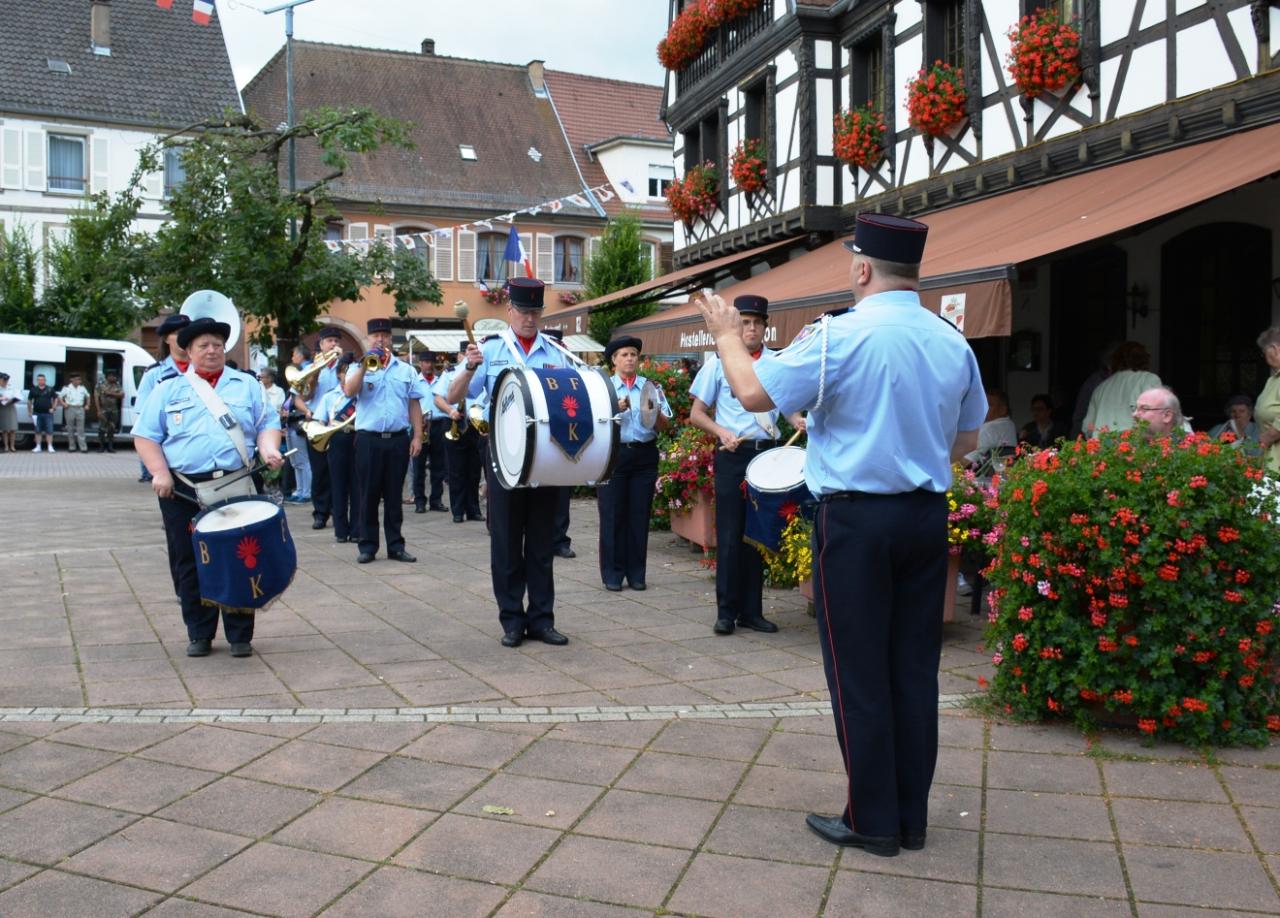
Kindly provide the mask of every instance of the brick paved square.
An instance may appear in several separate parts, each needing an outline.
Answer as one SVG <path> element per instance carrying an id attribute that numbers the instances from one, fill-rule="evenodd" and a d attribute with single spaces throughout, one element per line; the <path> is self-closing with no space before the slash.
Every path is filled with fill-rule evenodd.
<path id="1" fill-rule="evenodd" d="M 506 771 L 513 774 L 599 785 L 612 784 L 638 755 L 633 749 L 572 742 L 550 738 L 542 738 L 526 748 L 516 759 L 506 766 Z"/>
<path id="2" fill-rule="evenodd" d="M 512 897 L 496 914 L 495 918 L 639 918 L 634 909 L 525 891 L 521 891 Z"/>
<path id="3" fill-rule="evenodd" d="M 718 803 L 614 789 L 607 792 L 574 830 L 581 833 L 676 847 L 694 848 L 700 843 L 721 809 Z"/>
<path id="4" fill-rule="evenodd" d="M 982 809 L 982 788 L 939 784 L 935 782 L 931 789 L 928 813 L 928 827 L 955 828 L 976 831 L 980 825 Z"/>
<path id="5" fill-rule="evenodd" d="M 856 871 L 840 870 L 828 896 L 826 914 L 846 916 L 850 918 L 878 918 L 899 913 L 904 903 L 918 903 L 923 913 L 958 916 L 977 914 L 977 886 L 955 883 L 944 883 L 904 876 L 878 875 Z"/>
<path id="6" fill-rule="evenodd" d="M 293 918 L 304 918 L 311 915 L 370 870 L 371 865 L 353 860 L 266 843 L 259 843 L 233 858 L 184 890 L 188 895 L 223 905 Z"/>
<path id="7" fill-rule="evenodd" d="M 275 834 L 273 840 L 285 844 L 353 858 L 372 860 L 386 860 L 437 817 L 428 811 L 339 797 L 326 799 Z"/>
<path id="8" fill-rule="evenodd" d="M 458 813 L 504 821 L 512 821 L 563 829 L 573 824 L 601 793 L 601 787 L 500 773 L 456 807 Z M 482 808 L 487 805 L 511 807 L 515 815 L 486 815 Z"/>
<path id="9" fill-rule="evenodd" d="M 1265 853 L 1280 854 L 1280 812 L 1270 808 L 1245 806 L 1239 809 L 1259 849 Z"/>
<path id="10" fill-rule="evenodd" d="M 1115 799 L 1113 805 L 1119 838 L 1124 842 L 1224 850 L 1251 851 L 1252 847 L 1233 808 L 1228 805 L 1133 799 Z"/>
<path id="11" fill-rule="evenodd" d="M 1227 799 L 1212 768 L 1206 765 L 1174 763 L 1156 765 L 1123 761 L 1103 761 L 1108 793 L 1112 796 L 1124 796 L 1226 803 Z"/>
<path id="12" fill-rule="evenodd" d="M 435 914 L 459 918 L 481 918 L 491 913 L 507 892 L 503 889 L 462 879 L 430 875 L 392 866 L 382 868 L 344 896 L 323 914 L 337 918 L 364 918 L 371 915 L 380 918 L 420 918 L 424 915 Z"/>
<path id="13" fill-rule="evenodd" d="M 306 734 L 307 741 L 388 753 L 396 752 L 435 727 L 429 724 L 357 723 L 329 723 L 322 724 Z"/>
<path id="14" fill-rule="evenodd" d="M 250 842 L 241 837 L 146 817 L 84 850 L 62 865 L 70 871 L 171 893 L 184 886 L 244 848 Z"/>
<path id="15" fill-rule="evenodd" d="M 828 878 L 828 870 L 754 859 L 702 853 L 697 855 L 671 898 L 670 907 L 674 910 L 721 918 L 771 918 L 782 915 L 815 914 Z"/>
<path id="16" fill-rule="evenodd" d="M 1111 841 L 1113 833 L 1105 800 L 1101 797 L 992 789 L 987 792 L 987 831 L 994 832 Z"/>
<path id="17" fill-rule="evenodd" d="M 967 786 L 981 786 L 983 779 L 983 752 L 977 749 L 949 747 L 943 746 L 939 750 L 934 779 L 934 783 Z"/>
<path id="18" fill-rule="evenodd" d="M 805 823 L 802 815 L 792 811 L 733 805 L 725 809 L 704 846 L 706 850 L 717 853 L 830 867 L 834 861 L 837 848 L 814 834 Z"/>
<path id="19" fill-rule="evenodd" d="M 556 724 L 548 734 L 549 737 L 603 745 L 619 746 L 638 749 L 647 746 L 657 734 L 665 729 L 669 729 L 674 725 L 660 721 L 645 721 L 633 722 L 620 721 L 616 722 L 582 722 Z"/>
<path id="20" fill-rule="evenodd" d="M 668 725 L 650 747 L 657 751 L 748 761 L 752 760 L 760 750 L 768 736 L 766 730 L 716 724 L 704 721 L 678 721 Z"/>
<path id="21" fill-rule="evenodd" d="M 64 745 L 48 740 L 39 740 L 0 755 L 0 783 L 13 787 L 41 792 L 46 792 L 106 766 L 119 758 L 117 754 L 107 751 Z"/>
<path id="22" fill-rule="evenodd" d="M 0 859 L 0 889 L 4 889 L 37 872 L 40 868 L 3 859 Z"/>
<path id="23" fill-rule="evenodd" d="M 844 775 L 770 766 L 753 766 L 734 796 L 734 803 L 788 809 L 801 812 L 829 812 L 840 809 L 847 796 L 847 781 Z"/>
<path id="24" fill-rule="evenodd" d="M 399 754 L 428 761 L 493 769 L 499 767 L 520 754 L 535 738 L 527 736 L 497 734 L 477 727 L 444 723 L 401 750 Z"/>
<path id="25" fill-rule="evenodd" d="M 118 725 L 94 723 L 75 724 L 58 734 L 58 742 L 102 750 L 126 753 L 133 753 L 178 735 L 188 728 L 179 725 L 143 724 Z"/>
<path id="26" fill-rule="evenodd" d="M 197 724 L 185 732 L 152 746 L 141 753 L 141 757 L 175 764 L 221 772 L 231 771 L 283 744 L 284 739 L 216 726 Z"/>
<path id="27" fill-rule="evenodd" d="M 987 756 L 987 779 L 989 786 L 1061 793 L 1088 794 L 1101 794 L 1102 788 L 1097 766 L 1093 759 L 1076 756 L 992 751 Z"/>
<path id="28" fill-rule="evenodd" d="M 1219 772 L 1229 789 L 1234 802 L 1238 804 L 1248 804 L 1275 807 L 1280 807 L 1280 771 L 1261 768 L 1221 767 Z"/>
<path id="29" fill-rule="evenodd" d="M 150 813 L 217 779 L 217 774 L 162 763 L 133 758 L 127 758 L 61 788 L 54 793 L 60 797 L 112 808 L 142 813 Z"/>
<path id="30" fill-rule="evenodd" d="M 726 800 L 735 789 L 746 770 L 746 763 L 729 760 L 677 755 L 647 750 L 640 755 L 616 783 L 618 787 L 635 790 L 712 800 Z"/>
<path id="31" fill-rule="evenodd" d="M 1129 914 L 1129 903 L 1120 899 L 1104 899 L 1093 896 L 1080 896 L 1011 890 L 986 887 L 983 893 L 983 918 L 1025 918 L 1030 915 L 1039 918 L 1113 918 Z M 1200 913 L 1202 918 L 1213 918 L 1215 913 Z M 1146 911 L 1140 907 L 1139 914 L 1146 918 Z"/>
<path id="32" fill-rule="evenodd" d="M 276 749 L 240 769 L 237 776 L 324 792 L 338 789 L 379 762 L 384 757 L 381 753 L 314 743 L 300 738 Z"/>
<path id="33" fill-rule="evenodd" d="M 984 852 L 984 879 L 988 885 L 1121 898 L 1127 895 L 1115 846 L 1111 843 L 996 835 L 987 836 Z"/>
<path id="34" fill-rule="evenodd" d="M 85 877 L 81 877 L 50 870 L 37 875 L 0 894 L 0 913 L 7 918 L 50 918 L 52 906 L 62 915 L 91 915 L 95 918 L 125 918 L 136 914 L 160 899 L 160 895 Z"/>
<path id="35" fill-rule="evenodd" d="M 514 822 L 445 814 L 395 857 L 395 864 L 494 883 L 515 884 L 537 863 L 560 836 L 559 831 L 518 824 Z"/>
<path id="36" fill-rule="evenodd" d="M 1088 749 L 1087 741 L 1077 728 L 1067 725 L 1002 724 L 996 723 L 990 727 L 990 747 L 994 750 L 1051 753 L 1070 755 L 1084 755 Z"/>
<path id="37" fill-rule="evenodd" d="M 488 772 L 480 769 L 427 762 L 401 756 L 393 756 L 385 759 L 342 789 L 344 795 L 438 811 L 447 810 L 467 796 L 474 787 L 486 779 Z"/>
<path id="38" fill-rule="evenodd" d="M 1246 909 L 1272 913 L 1280 912 L 1280 900 L 1257 857 L 1251 854 L 1222 853 L 1182 848 L 1154 847 L 1126 844 L 1124 848 L 1125 863 L 1138 900 L 1222 908 Z"/>
<path id="39" fill-rule="evenodd" d="M 584 897 L 652 909 L 661 905 L 690 856 L 688 851 L 609 840 L 570 836 L 558 847 L 525 884 L 526 889 L 549 892 L 572 897 Z"/>
<path id="40" fill-rule="evenodd" d="M 897 858 L 883 858 L 855 849 L 843 850 L 839 864 L 840 868 L 871 873 L 890 874 L 976 885 L 978 878 L 978 833 L 929 826 L 925 849 L 918 851 L 902 851 Z M 984 875 L 990 877 L 991 865 L 990 841 L 997 836 L 987 836 Z"/>
<path id="41" fill-rule="evenodd" d="M 764 749 L 756 761 L 760 764 L 844 773 L 844 767 L 838 744 L 829 737 L 788 732 L 772 732 Z"/>
<path id="42" fill-rule="evenodd" d="M 51 865 L 102 838 L 134 822 L 138 817 L 134 815 L 51 798 L 37 798 L 0 816 L 0 855 L 41 864 Z"/>
<path id="43" fill-rule="evenodd" d="M 321 798 L 311 792 L 232 777 L 225 777 L 154 814 L 159 817 L 243 836 L 260 837 L 278 828 L 315 804 Z"/>

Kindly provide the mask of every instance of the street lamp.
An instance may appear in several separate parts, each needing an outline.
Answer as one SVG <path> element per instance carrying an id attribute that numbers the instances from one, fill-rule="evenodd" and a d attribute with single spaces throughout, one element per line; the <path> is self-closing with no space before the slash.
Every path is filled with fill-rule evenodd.
<path id="1" fill-rule="evenodd" d="M 294 122 L 293 36 L 293 20 L 294 8 L 313 0 L 287 0 L 289 1 L 261 11 L 268 15 L 284 10 L 285 14 L 286 56 L 286 115 L 287 129 L 292 129 Z M 294 137 L 290 136 L 288 140 L 288 169 L 289 189 L 292 196 L 296 191 L 296 166 Z M 291 240 L 296 240 L 297 227 L 295 218 L 290 224 Z"/>

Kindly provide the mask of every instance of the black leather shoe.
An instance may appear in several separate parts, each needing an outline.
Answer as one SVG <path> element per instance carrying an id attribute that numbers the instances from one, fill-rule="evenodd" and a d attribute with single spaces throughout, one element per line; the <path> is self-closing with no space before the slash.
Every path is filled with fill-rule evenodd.
<path id="1" fill-rule="evenodd" d="M 647 587 L 646 586 L 645 582 L 641 581 L 642 582 L 632 582 L 629 584 L 631 589 L 637 591 L 645 591 Z"/>
<path id="2" fill-rule="evenodd" d="M 420 514 L 426 513 L 426 509 L 425 505 L 421 504 L 416 504 L 414 512 Z"/>
<path id="3" fill-rule="evenodd" d="M 923 830 L 916 832 L 903 831 L 900 836 L 900 844 L 903 849 L 914 851 L 921 850 L 925 847 L 926 839 L 926 832 Z"/>
<path id="4" fill-rule="evenodd" d="M 206 639 L 194 640 L 189 643 L 186 653 L 187 657 L 201 657 L 208 656 L 211 651 L 211 640 Z"/>
<path id="5" fill-rule="evenodd" d="M 372 562 L 375 558 L 375 554 L 364 552 L 360 552 L 357 558 L 357 563 L 364 564 Z"/>
<path id="6" fill-rule="evenodd" d="M 857 847 L 880 857 L 893 857 L 898 855 L 900 846 L 898 836 L 866 836 L 855 832 L 846 826 L 840 816 L 827 817 L 811 813 L 806 816 L 806 824 L 814 833 L 833 844 L 844 847 Z"/>
<path id="7" fill-rule="evenodd" d="M 469 521 L 478 521 L 482 522 L 486 519 L 482 514 L 478 513 L 470 513 L 465 517 Z"/>
<path id="8" fill-rule="evenodd" d="M 429 510 L 435 512 L 446 512 L 447 508 L 440 502 L 436 502 L 429 505 Z"/>
<path id="9" fill-rule="evenodd" d="M 335 536 L 335 543 L 347 543 L 353 540 L 348 536 L 343 537 Z"/>
<path id="10" fill-rule="evenodd" d="M 392 552 L 388 552 L 388 559 L 406 563 L 414 563 L 417 561 L 416 557 L 403 550 Z"/>
<path id="11" fill-rule="evenodd" d="M 540 641 L 549 645 L 562 646 L 569 643 L 569 639 L 565 636 L 557 631 L 553 628 L 548 628 L 540 632 L 535 633 L 531 632 L 527 635 L 529 639 Z"/>
<path id="12" fill-rule="evenodd" d="M 230 644 L 230 656 L 241 658 L 251 656 L 253 652 L 252 645 L 248 642 L 239 642 Z"/>
<path id="13" fill-rule="evenodd" d="M 453 523 L 460 523 L 464 522 L 464 517 L 459 515 L 453 515 Z"/>
<path id="14" fill-rule="evenodd" d="M 762 617 L 748 619 L 741 619 L 736 623 L 740 627 L 764 633 L 776 633 L 778 630 L 778 626 Z"/>
<path id="15" fill-rule="evenodd" d="M 310 527 L 314 530 L 321 530 L 325 528 L 327 524 L 327 520 L 320 520 L 316 519 L 318 520 L 313 520 L 312 527 Z"/>
<path id="16" fill-rule="evenodd" d="M 622 584 L 611 584 L 607 583 L 603 585 L 607 588 L 605 589 L 611 592 L 622 592 Z"/>
<path id="17" fill-rule="evenodd" d="M 729 635 L 733 633 L 735 629 L 735 624 L 732 619 L 724 618 L 718 618 L 713 628 L 714 633 L 718 635 Z"/>
<path id="18" fill-rule="evenodd" d="M 500 641 L 503 646 L 511 648 L 515 648 L 520 646 L 523 640 L 523 634 L 518 631 L 509 631 L 504 633 Z"/>
<path id="19" fill-rule="evenodd" d="M 569 546 L 565 545 L 557 548 L 555 552 L 556 556 L 568 559 L 576 558 L 576 552 Z"/>

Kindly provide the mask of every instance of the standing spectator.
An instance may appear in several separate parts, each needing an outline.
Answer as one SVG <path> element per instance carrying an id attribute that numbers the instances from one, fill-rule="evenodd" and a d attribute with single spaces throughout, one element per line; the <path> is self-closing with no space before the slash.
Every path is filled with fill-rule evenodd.
<path id="1" fill-rule="evenodd" d="M 94 406 L 98 421 L 99 445 L 99 452 L 115 452 L 115 436 L 120 427 L 122 405 L 125 394 L 119 383 L 117 371 L 107 370 L 105 374 L 106 379 L 96 389 L 93 395 Z"/>
<path id="2" fill-rule="evenodd" d="M 1253 419 L 1253 402 L 1247 395 L 1234 395 L 1225 403 L 1224 410 L 1227 420 L 1211 429 L 1210 436 L 1216 439 L 1222 439 L 1227 433 L 1231 434 L 1233 443 L 1247 455 L 1256 456 L 1261 455 L 1258 426 Z"/>
<path id="3" fill-rule="evenodd" d="M 1095 437 L 1100 430 L 1120 431 L 1131 429 L 1135 424 L 1133 413 L 1139 395 L 1144 391 L 1162 386 L 1160 378 L 1150 371 L 1151 355 L 1141 343 L 1125 342 L 1116 349 L 1111 360 L 1111 374 L 1093 392 L 1083 422 L 1083 431 Z"/>
<path id="4" fill-rule="evenodd" d="M 20 398 L 20 392 L 9 387 L 10 376 L 5 373 L 0 373 L 0 436 L 3 442 L 0 451 L 11 453 L 16 451 L 15 439 L 17 428 L 17 411 L 16 404 Z"/>
<path id="5" fill-rule="evenodd" d="M 58 399 L 64 408 L 64 428 L 67 435 L 69 452 L 88 453 L 85 432 L 85 423 L 86 407 L 90 399 L 90 392 L 82 383 L 82 376 L 78 373 L 72 373 L 69 377 L 69 382 L 58 394 Z"/>
<path id="6" fill-rule="evenodd" d="M 1044 448 L 1052 446 L 1058 440 L 1066 436 L 1066 428 L 1055 420 L 1053 398 L 1047 394 L 1038 394 L 1032 397 L 1030 405 L 1032 420 L 1020 430 L 1018 441 L 1036 448 Z"/>
<path id="7" fill-rule="evenodd" d="M 50 453 L 56 452 L 52 441 L 53 425 L 53 410 L 59 403 L 57 393 L 46 384 L 45 374 L 37 374 L 35 384 L 28 392 L 28 414 L 32 420 L 35 436 L 35 445 L 32 452 L 42 452 L 41 435 L 43 435 Z"/>
<path id="8" fill-rule="evenodd" d="M 1117 342 L 1111 341 L 1096 353 L 1094 372 L 1087 377 L 1078 390 L 1070 423 L 1068 436 L 1075 439 L 1084 429 L 1084 421 L 1093 393 L 1097 387 L 1111 375 L 1111 360 L 1118 346 Z"/>
<path id="9" fill-rule="evenodd" d="M 1019 432 L 1010 417 L 1007 397 L 1003 391 L 995 388 L 987 388 L 985 392 L 988 403 L 988 409 L 985 420 L 979 431 L 977 448 L 966 455 L 970 463 L 976 466 L 989 463 L 992 457 L 1002 450 L 1016 447 Z"/>
<path id="10" fill-rule="evenodd" d="M 1280 326 L 1272 326 L 1259 335 L 1257 341 L 1270 370 L 1270 376 L 1258 398 L 1254 411 L 1258 426 L 1260 444 L 1268 471 L 1280 473 Z"/>
<path id="11" fill-rule="evenodd" d="M 286 449 L 290 452 L 289 461 L 294 474 L 295 487 L 293 492 L 286 500 L 293 503 L 305 503 L 311 500 L 312 476 L 306 438 L 298 427 L 306 418 L 305 412 L 296 407 L 297 393 L 290 389 L 285 409 L 285 427 Z M 311 351 L 305 344 L 299 343 L 293 350 L 291 356 L 291 364 L 301 371 L 310 365 Z"/>
<path id="12" fill-rule="evenodd" d="M 275 384 L 275 372 L 270 367 L 265 367 L 258 372 L 258 378 L 264 390 L 264 397 L 269 410 L 279 416 L 286 400 L 286 394 L 284 390 Z"/>

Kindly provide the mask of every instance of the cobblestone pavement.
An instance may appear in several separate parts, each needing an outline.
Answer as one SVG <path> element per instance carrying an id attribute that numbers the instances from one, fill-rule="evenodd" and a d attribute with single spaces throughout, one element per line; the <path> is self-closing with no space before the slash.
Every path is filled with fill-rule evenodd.
<path id="1" fill-rule="evenodd" d="M 557 560 L 557 624 L 572 644 L 502 649 L 489 585 L 484 525 L 408 513 L 405 534 L 420 563 L 355 565 L 355 549 L 310 528 L 307 509 L 289 507 L 301 568 L 289 593 L 258 621 L 254 658 L 233 660 L 219 641 L 211 658 L 190 660 L 164 557 L 160 518 L 131 453 L 76 455 L 0 455 L 0 500 L 6 522 L 0 569 L 0 915 L 231 915 L 770 916 L 923 915 L 1204 916 L 1280 914 L 1280 748 L 1199 753 L 1179 746 L 1142 746 L 1133 736 L 1003 724 L 976 717 L 961 702 L 990 671 L 979 628 L 965 619 L 946 627 L 940 757 L 927 848 L 888 860 L 830 847 L 804 829 L 804 812 L 837 809 L 843 785 L 813 622 L 797 593 L 770 590 L 765 605 L 781 632 L 713 637 L 713 581 L 696 556 L 669 534 L 653 535 L 648 591 L 611 594 L 598 587 L 592 503 L 574 502 L 574 560 Z"/>

